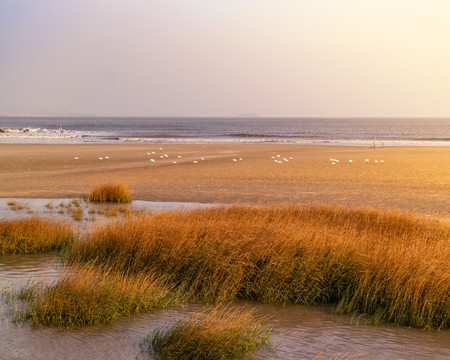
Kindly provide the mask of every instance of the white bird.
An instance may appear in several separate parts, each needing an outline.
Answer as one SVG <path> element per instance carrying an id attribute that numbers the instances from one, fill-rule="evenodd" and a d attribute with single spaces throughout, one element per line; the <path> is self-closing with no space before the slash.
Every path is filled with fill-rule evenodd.
<path id="1" fill-rule="evenodd" d="M 369 159 L 365 159 L 365 162 L 369 162 Z"/>
<path id="2" fill-rule="evenodd" d="M 340 161 L 336 159 L 334 161 L 337 163 L 341 162 Z"/>
<path id="3" fill-rule="evenodd" d="M 193 161 L 193 163 L 197 164 L 199 162 L 197 161 Z"/>
<path id="4" fill-rule="evenodd" d="M 179 158 L 181 158 L 180 154 L 178 157 Z"/>
<path id="5" fill-rule="evenodd" d="M 277 157 L 280 158 L 282 156 L 278 154 Z"/>
<path id="6" fill-rule="evenodd" d="M 163 154 L 162 156 L 161 154 L 160 158 L 164 158 Z"/>
<path id="7" fill-rule="evenodd" d="M 109 157 L 107 156 L 105 156 L 105 159 L 109 159 Z"/>
<path id="8" fill-rule="evenodd" d="M 375 163 L 378 163 L 378 160 L 375 160 Z"/>
<path id="9" fill-rule="evenodd" d="M 286 162 L 290 161 L 286 158 L 284 158 L 282 159 Z"/>
<path id="10" fill-rule="evenodd" d="M 173 164 L 177 164 L 177 162 L 175 161 L 173 161 Z"/>
<path id="11" fill-rule="evenodd" d="M 78 157 L 74 157 L 75 160 L 78 160 Z"/>
<path id="12" fill-rule="evenodd" d="M 159 148 L 160 151 L 162 151 L 162 148 Z"/>
<path id="13" fill-rule="evenodd" d="M 167 154 L 163 154 L 165 155 L 163 156 L 167 158 L 169 156 Z"/>
<path id="14" fill-rule="evenodd" d="M 239 158 L 240 161 L 244 160 L 242 159 L 244 158 Z"/>
<path id="15" fill-rule="evenodd" d="M 155 154 L 155 152 L 151 152 L 151 154 Z"/>
<path id="16" fill-rule="evenodd" d="M 276 156 L 271 156 L 272 159 L 276 158 L 274 157 Z"/>
<path id="17" fill-rule="evenodd" d="M 150 159 L 151 162 L 155 162 L 155 160 L 154 159 Z"/>
<path id="18" fill-rule="evenodd" d="M 352 163 L 352 160 L 349 160 L 350 163 Z"/>
<path id="19" fill-rule="evenodd" d="M 103 158 L 101 157 L 99 157 L 99 160 L 103 160 Z"/>
<path id="20" fill-rule="evenodd" d="M 150 155 L 149 151 L 148 153 L 147 151 L 147 155 Z"/>
<path id="21" fill-rule="evenodd" d="M 333 165 L 336 163 L 334 162 L 330 163 Z"/>
<path id="22" fill-rule="evenodd" d="M 205 160 L 202 156 L 201 160 L 204 161 Z"/>
<path id="23" fill-rule="evenodd" d="M 290 160 L 293 160 L 293 157 L 289 157 Z"/>
<path id="24" fill-rule="evenodd" d="M 384 160 L 380 160 L 381 163 L 384 163 Z"/>

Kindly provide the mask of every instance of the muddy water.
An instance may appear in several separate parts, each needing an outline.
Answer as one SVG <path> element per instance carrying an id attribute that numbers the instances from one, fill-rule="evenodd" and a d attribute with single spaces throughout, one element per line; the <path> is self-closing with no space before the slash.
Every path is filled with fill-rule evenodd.
<path id="1" fill-rule="evenodd" d="M 355 359 L 450 359 L 450 332 L 426 332 L 415 329 L 395 327 L 379 327 L 357 324 L 350 317 L 331 315 L 332 308 L 328 306 L 314 307 L 267 305 L 245 302 L 241 304 L 252 304 L 258 308 L 258 313 L 270 316 L 273 329 L 272 342 L 278 346 L 275 352 L 260 350 L 255 354 L 254 359 L 311 359 L 318 355 L 320 360 L 346 355 L 357 355 Z M 152 313 L 122 318 L 114 324 L 74 329 L 65 329 L 43 328 L 14 324 L 8 311 L 8 305 L 0 299 L 0 359 L 34 360 L 45 359 L 142 359 L 146 358 L 141 352 L 140 344 L 147 335 L 157 328 L 170 325 L 174 321 L 196 311 L 203 309 L 202 305 L 195 304 L 157 311 Z M 29 279 L 45 279 L 49 281 L 57 277 L 62 269 L 62 264 L 55 254 L 45 255 L 14 255 L 0 256 L 0 280 L 5 287 L 11 285 L 18 287 L 25 285 Z"/>

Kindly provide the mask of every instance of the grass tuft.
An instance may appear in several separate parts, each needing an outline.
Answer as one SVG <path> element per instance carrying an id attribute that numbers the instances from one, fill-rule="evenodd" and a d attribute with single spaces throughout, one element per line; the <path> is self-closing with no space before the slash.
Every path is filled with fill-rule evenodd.
<path id="1" fill-rule="evenodd" d="M 77 208 L 70 209 L 70 213 L 72 218 L 76 221 L 81 221 L 83 218 L 83 209 L 79 207 L 75 207 Z"/>
<path id="2" fill-rule="evenodd" d="M 126 184 L 122 183 L 106 183 L 108 184 L 103 184 L 96 187 L 94 189 L 89 195 L 88 198 L 90 202 L 101 202 L 126 203 L 131 202 L 131 198 L 129 188 Z"/>
<path id="3" fill-rule="evenodd" d="M 72 327 L 114 322 L 121 315 L 145 312 L 176 303 L 177 297 L 173 295 L 163 279 L 158 279 L 150 275 L 130 275 L 118 274 L 111 271 L 101 271 L 96 267 L 77 267 L 66 270 L 61 277 L 49 286 L 42 281 L 33 283 L 27 288 L 21 290 L 18 297 L 24 301 L 25 305 L 23 309 L 17 313 L 15 320 L 21 322 L 29 321 L 35 325 Z"/>
<path id="4" fill-rule="evenodd" d="M 27 202 L 23 201 L 9 200 L 7 204 L 12 207 L 10 208 L 15 211 L 24 209 L 28 209 L 29 211 L 29 205 Z"/>
<path id="5" fill-rule="evenodd" d="M 35 216 L 23 218 L 4 220 L 0 220 L 0 254 L 29 254 L 60 249 L 73 242 L 74 235 L 68 222 L 55 221 Z"/>
<path id="6" fill-rule="evenodd" d="M 207 314 L 196 314 L 175 323 L 172 327 L 155 331 L 151 339 L 151 344 L 148 348 L 149 353 L 153 352 L 157 360 L 165 360 L 178 359 L 182 360 L 201 359 L 235 359 L 251 355 L 258 346 L 268 346 L 271 330 L 265 326 L 265 319 L 255 319 L 253 310 L 245 309 L 235 309 L 231 311 L 226 308 L 215 308 Z M 145 342 L 150 344 L 150 338 Z"/>
<path id="7" fill-rule="evenodd" d="M 53 202 L 49 202 L 44 206 L 46 207 L 50 210 L 53 210 L 55 206 L 54 206 Z"/>

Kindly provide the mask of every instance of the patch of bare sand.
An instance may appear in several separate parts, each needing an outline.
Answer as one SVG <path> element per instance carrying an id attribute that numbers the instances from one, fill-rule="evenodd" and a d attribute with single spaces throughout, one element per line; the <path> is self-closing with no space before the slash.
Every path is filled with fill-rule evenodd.
<path id="1" fill-rule="evenodd" d="M 200 145 L 196 144 L 69 144 L 0 144 L 0 197 L 73 197 L 86 194 L 95 185 L 109 181 L 123 181 L 129 183 L 134 199 L 166 201 L 229 202 L 320 202 L 350 205 L 366 205 L 378 207 L 411 209 L 429 213 L 437 212 L 446 215 L 450 214 L 450 147 L 391 147 L 379 148 L 326 146 L 217 144 Z M 333 166 L 331 158 L 339 160 Z"/>

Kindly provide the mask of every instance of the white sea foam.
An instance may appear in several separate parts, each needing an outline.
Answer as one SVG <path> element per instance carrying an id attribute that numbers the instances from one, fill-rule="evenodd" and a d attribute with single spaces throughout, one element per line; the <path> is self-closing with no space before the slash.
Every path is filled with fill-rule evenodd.
<path id="1" fill-rule="evenodd" d="M 71 134 L 64 135 L 66 134 L 39 134 L 33 133 L 32 135 L 24 134 L 20 134 L 12 133 L 14 134 L 7 133 L 9 134 L 4 134 L 0 133 L 0 138 L 21 139 L 63 139 L 76 138 L 80 136 L 78 135 Z"/>
<path id="2" fill-rule="evenodd" d="M 30 133 L 43 132 L 47 132 L 48 130 L 44 128 L 31 128 L 25 127 L 27 128 L 0 128 L 0 133 Z"/>

